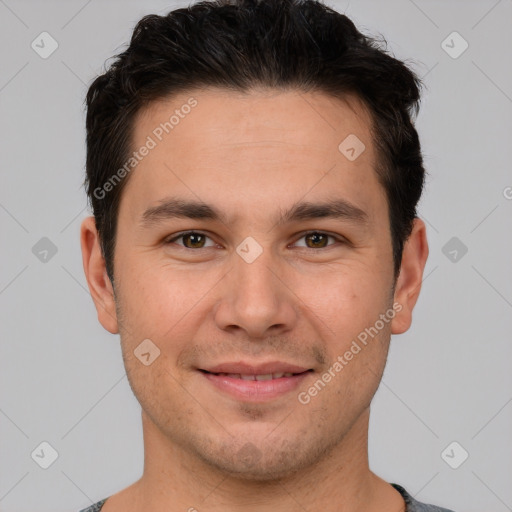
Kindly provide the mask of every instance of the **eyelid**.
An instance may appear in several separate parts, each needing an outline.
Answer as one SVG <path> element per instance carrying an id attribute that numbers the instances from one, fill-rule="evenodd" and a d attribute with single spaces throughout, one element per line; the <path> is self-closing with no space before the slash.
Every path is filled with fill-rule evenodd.
<path id="1" fill-rule="evenodd" d="M 299 240 L 311 234 L 318 234 L 325 235 L 336 240 L 342 244 L 349 244 L 350 242 L 343 236 L 325 231 L 312 229 L 314 230 L 309 230 L 299 233 L 299 235 L 293 243 L 295 243 Z M 200 230 L 190 230 L 176 233 L 164 239 L 163 244 L 170 244 L 183 237 L 190 234 L 200 234 L 213 241 L 215 241 L 207 233 Z M 303 247 L 301 248 L 318 252 L 319 249 L 325 249 L 336 244 L 329 244 L 328 246 L 319 248 Z M 211 248 L 212 246 L 193 249 L 180 245 L 181 248 L 192 251 L 202 249 Z"/>
<path id="2" fill-rule="evenodd" d="M 177 240 L 187 235 L 192 234 L 197 234 L 202 235 L 211 240 L 214 241 L 207 233 L 200 230 L 189 230 L 187 231 L 179 232 L 171 235 L 163 240 L 164 245 L 173 243 Z M 191 250 L 199 250 L 197 249 L 192 249 L 184 246 L 180 246 L 181 248 Z M 203 250 L 204 248 L 198 248 Z M 208 248 L 213 246 L 209 246 Z"/>
<path id="3" fill-rule="evenodd" d="M 308 230 L 300 233 L 295 243 L 299 240 L 311 234 L 319 234 L 324 235 L 328 237 L 333 238 L 339 243 L 344 244 L 348 244 L 349 242 L 347 239 L 340 235 L 331 233 L 327 231 L 312 229 L 314 230 Z M 305 249 L 319 252 L 317 251 L 320 249 L 326 249 L 336 244 L 330 244 L 325 247 L 318 248 L 304 247 L 301 248 Z"/>

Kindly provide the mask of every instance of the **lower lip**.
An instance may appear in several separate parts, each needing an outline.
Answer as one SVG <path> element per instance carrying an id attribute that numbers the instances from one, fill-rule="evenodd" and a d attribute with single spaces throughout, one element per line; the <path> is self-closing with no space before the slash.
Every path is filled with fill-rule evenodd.
<path id="1" fill-rule="evenodd" d="M 209 382 L 222 391 L 239 400 L 255 402 L 262 402 L 276 398 L 297 389 L 304 379 L 311 374 L 310 370 L 290 377 L 283 377 L 271 380 L 257 381 L 244 380 L 205 372 L 200 372 Z"/>

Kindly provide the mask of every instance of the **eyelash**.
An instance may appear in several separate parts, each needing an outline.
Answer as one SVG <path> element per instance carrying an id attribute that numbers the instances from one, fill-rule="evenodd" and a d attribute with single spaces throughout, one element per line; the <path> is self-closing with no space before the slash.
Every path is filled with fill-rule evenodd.
<path id="1" fill-rule="evenodd" d="M 321 231 L 315 230 L 310 230 L 312 231 L 304 232 L 297 240 L 297 241 L 308 236 L 312 234 L 317 234 L 324 235 L 328 237 L 336 240 L 342 244 L 346 244 L 349 242 L 347 240 L 341 237 L 337 236 Z M 185 236 L 192 234 L 196 234 L 204 236 L 211 239 L 207 234 L 200 231 L 187 231 L 179 234 L 171 238 L 167 238 L 164 242 L 165 245 L 172 244 L 177 240 L 181 239 Z M 331 244 L 325 247 L 316 248 L 306 247 L 302 247 L 300 248 L 312 251 L 317 251 L 320 249 L 326 249 L 333 246 L 335 244 Z M 191 251 L 196 251 L 202 249 L 207 249 L 213 247 L 203 247 L 194 249 L 183 246 L 179 247 Z"/>

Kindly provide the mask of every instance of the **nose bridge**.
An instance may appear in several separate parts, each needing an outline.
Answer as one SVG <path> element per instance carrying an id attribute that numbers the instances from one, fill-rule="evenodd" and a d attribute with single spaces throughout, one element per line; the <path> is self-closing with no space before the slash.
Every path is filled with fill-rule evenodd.
<path id="1" fill-rule="evenodd" d="M 240 244 L 236 251 L 234 272 L 236 301 L 239 308 L 251 311 L 255 314 L 268 315 L 270 311 L 276 311 L 279 300 L 278 296 L 279 292 L 275 275 L 277 263 L 269 247 L 263 247 L 251 237 Z"/>
<path id="2" fill-rule="evenodd" d="M 232 270 L 228 274 L 228 283 L 216 314 L 216 320 L 221 328 L 232 326 L 237 326 L 243 329 L 252 337 L 259 337 L 264 336 L 266 331 L 272 327 L 286 329 L 290 328 L 295 320 L 295 313 L 291 295 L 282 282 L 278 277 L 280 273 L 280 262 L 269 247 L 265 247 L 249 236 L 237 248 L 233 256 L 233 263 Z"/>

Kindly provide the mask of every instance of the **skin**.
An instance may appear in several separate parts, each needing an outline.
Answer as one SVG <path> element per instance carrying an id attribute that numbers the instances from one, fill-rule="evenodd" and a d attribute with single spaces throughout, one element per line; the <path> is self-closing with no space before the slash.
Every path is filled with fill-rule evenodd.
<path id="1" fill-rule="evenodd" d="M 399 277 L 395 283 L 386 194 L 375 173 L 377 157 L 369 132 L 370 116 L 356 96 L 348 96 L 342 101 L 320 93 L 255 89 L 246 94 L 210 88 L 180 94 L 152 104 L 136 118 L 133 147 L 140 148 L 154 129 L 192 96 L 199 104 L 137 165 L 124 189 L 120 206 L 114 263 L 115 291 L 107 276 L 93 217 L 82 222 L 81 241 L 85 274 L 101 325 L 112 334 L 119 333 L 128 380 L 142 408 L 145 458 L 142 478 L 107 500 L 104 512 L 127 511 L 272 511 L 402 512 L 406 505 L 397 491 L 368 469 L 368 411 L 385 366 L 391 335 L 405 332 L 410 326 L 428 254 L 425 224 L 418 218 L 404 249 Z M 285 361 L 313 369 L 296 390 L 260 404 L 232 398 L 211 385 L 197 369 L 228 361 L 266 362 Z M 278 215 L 299 200 L 316 202 L 343 197 L 367 213 L 368 222 L 364 225 L 353 220 L 323 218 L 276 225 Z M 213 204 L 226 215 L 227 222 L 198 219 L 174 218 L 143 228 L 140 221 L 143 211 L 169 196 Z M 350 346 L 353 340 L 397 302 L 402 309 L 306 406 L 296 399 L 299 392 L 308 390 Z M 348 134 L 356 134 L 367 148 L 355 161 L 349 161 L 337 148 Z M 160 356 L 146 367 L 132 351 L 148 337 L 160 349 Z M 248 264 L 235 250 L 250 235 L 264 250 L 256 260 Z M 183 237 L 167 244 L 163 242 L 187 230 L 197 230 L 206 236 L 194 241 Z M 338 238 L 311 239 L 303 233 L 312 229 Z"/>

